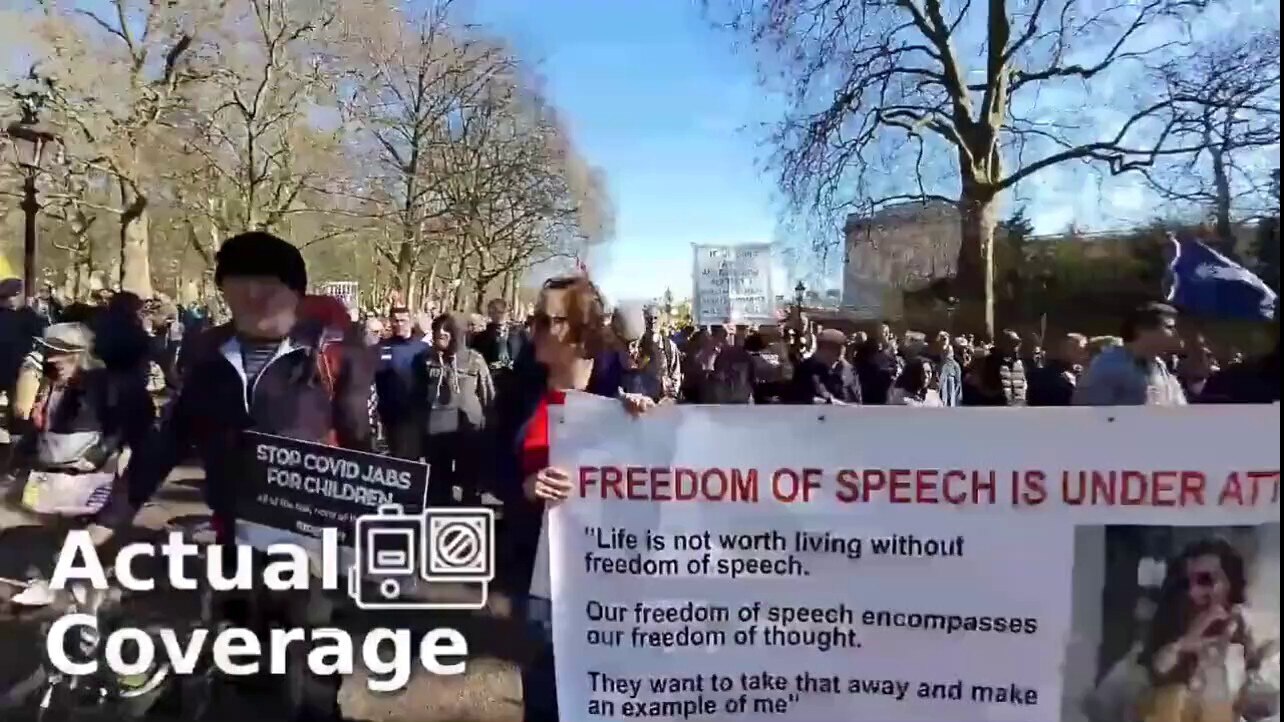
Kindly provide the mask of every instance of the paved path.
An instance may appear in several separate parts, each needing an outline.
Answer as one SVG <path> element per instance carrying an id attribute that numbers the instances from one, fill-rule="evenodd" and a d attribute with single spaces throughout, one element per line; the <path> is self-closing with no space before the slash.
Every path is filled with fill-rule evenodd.
<path id="1" fill-rule="evenodd" d="M 437 626 L 452 626 L 464 633 L 473 652 L 466 674 L 456 677 L 433 677 L 418 666 L 406 691 L 385 696 L 367 690 L 363 673 L 345 679 L 339 699 L 346 718 L 374 722 L 521 722 L 521 687 L 516 664 L 531 652 L 522 641 L 521 627 L 507 617 L 508 600 L 501 594 L 493 594 L 490 608 L 477 613 L 437 613 L 416 615 L 412 624 L 421 630 Z M 0 577 L 23 579 L 31 567 L 48 564 L 61 540 L 35 525 L 28 516 L 6 504 L 0 504 Z M 25 676 L 34 665 L 41 642 L 38 620 L 25 613 L 15 613 L 6 602 L 10 591 L 0 584 L 0 663 L 0 688 Z M 140 537 L 156 535 L 170 519 L 209 514 L 190 482 L 199 479 L 199 470 L 179 469 L 158 495 L 158 502 L 145 508 L 136 520 L 134 533 Z M 241 698 L 227 703 L 211 719 L 244 722 L 280 720 L 279 711 L 269 698 Z M 189 614 L 193 601 L 189 593 L 150 594 L 140 602 L 160 616 Z M 363 619 L 352 623 L 367 626 L 373 620 Z"/>

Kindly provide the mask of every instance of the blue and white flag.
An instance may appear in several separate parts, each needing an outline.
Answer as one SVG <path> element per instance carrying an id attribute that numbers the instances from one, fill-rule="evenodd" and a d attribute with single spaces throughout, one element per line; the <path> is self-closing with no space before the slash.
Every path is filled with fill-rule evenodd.
<path id="1" fill-rule="evenodd" d="M 1169 235 L 1173 246 L 1173 256 L 1169 268 L 1167 300 L 1193 315 L 1246 320 L 1270 320 L 1276 317 L 1277 294 L 1255 274 L 1196 239 L 1179 239 L 1174 235 Z"/>

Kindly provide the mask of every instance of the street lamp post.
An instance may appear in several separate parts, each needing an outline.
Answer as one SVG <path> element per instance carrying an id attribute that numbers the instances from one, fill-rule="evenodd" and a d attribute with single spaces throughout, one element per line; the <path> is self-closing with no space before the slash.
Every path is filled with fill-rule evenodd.
<path id="1" fill-rule="evenodd" d="M 25 215 L 23 280 L 25 297 L 31 298 L 36 294 L 38 259 L 36 218 L 40 208 L 37 198 L 36 180 L 40 171 L 45 149 L 57 140 L 57 136 L 38 120 L 39 99 L 34 96 L 20 97 L 22 118 L 8 126 L 5 133 L 10 142 L 15 162 L 22 172 L 24 196 L 20 206 Z"/>
<path id="2" fill-rule="evenodd" d="M 794 288 L 795 298 L 795 304 L 800 311 L 802 307 L 805 299 L 806 287 L 802 281 L 799 281 Z"/>

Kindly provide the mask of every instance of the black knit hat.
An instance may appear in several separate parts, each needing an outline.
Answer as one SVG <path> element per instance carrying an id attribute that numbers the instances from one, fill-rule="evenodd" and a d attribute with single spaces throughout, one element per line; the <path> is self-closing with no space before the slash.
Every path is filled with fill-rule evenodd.
<path id="1" fill-rule="evenodd" d="M 283 239 L 267 232 L 255 231 L 236 235 L 223 243 L 216 256 L 215 283 L 221 285 L 224 279 L 233 276 L 264 276 L 277 278 L 285 285 L 300 294 L 305 294 L 307 287 L 307 274 L 305 261 L 297 248 Z"/>

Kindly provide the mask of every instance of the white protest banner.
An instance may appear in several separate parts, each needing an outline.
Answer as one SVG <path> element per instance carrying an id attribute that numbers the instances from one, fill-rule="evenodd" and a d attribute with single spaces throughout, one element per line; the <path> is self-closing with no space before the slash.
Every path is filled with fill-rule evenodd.
<path id="1" fill-rule="evenodd" d="M 693 316 L 696 325 L 741 324 L 776 324 L 775 298 L 772 286 L 772 253 L 769 243 L 719 246 L 699 245 L 694 246 L 693 286 L 694 290 Z"/>
<path id="2" fill-rule="evenodd" d="M 562 720 L 569 722 L 628 719 L 811 722 L 1173 722 L 1180 710 L 1204 709 L 1203 720 L 1265 719 L 1248 711 L 1278 709 L 1280 407 L 1092 408 L 1000 410 L 879 407 L 661 407 L 634 421 L 615 403 L 575 396 L 554 413 L 552 463 L 571 472 L 576 492 L 551 514 L 550 555 L 557 689 Z M 1185 649 L 1204 650 L 1197 668 Z"/>

